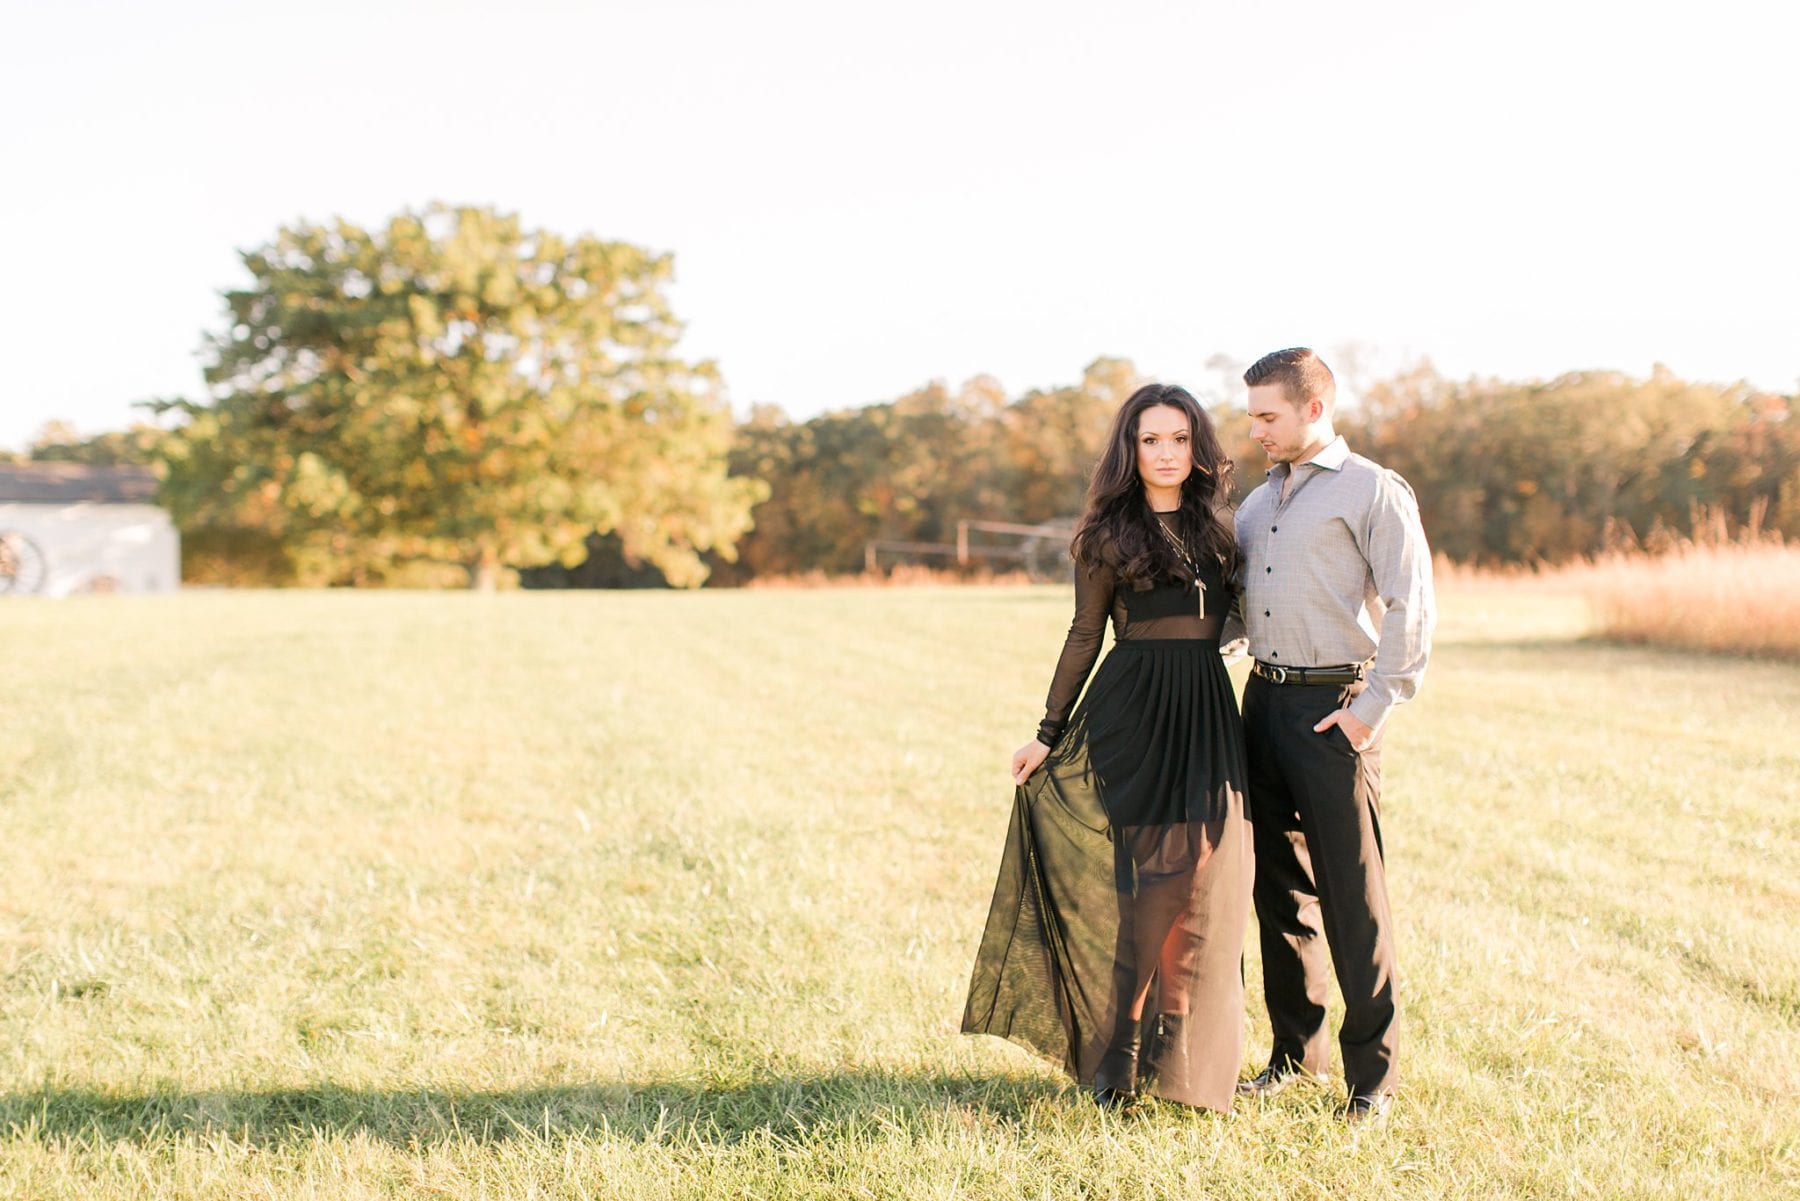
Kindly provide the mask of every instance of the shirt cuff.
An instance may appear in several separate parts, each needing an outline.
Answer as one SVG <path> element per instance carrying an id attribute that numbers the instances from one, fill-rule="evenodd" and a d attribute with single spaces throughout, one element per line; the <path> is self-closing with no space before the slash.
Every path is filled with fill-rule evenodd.
<path id="1" fill-rule="evenodd" d="M 1373 731 L 1379 731 L 1393 708 L 1392 704 L 1384 702 L 1372 689 L 1366 689 L 1354 698 L 1348 707 L 1350 714 L 1369 727 Z"/>

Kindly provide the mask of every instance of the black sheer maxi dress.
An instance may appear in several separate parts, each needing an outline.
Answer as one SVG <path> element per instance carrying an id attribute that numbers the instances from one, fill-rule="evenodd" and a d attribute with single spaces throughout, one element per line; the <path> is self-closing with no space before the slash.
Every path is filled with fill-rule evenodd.
<path id="1" fill-rule="evenodd" d="M 1140 1026 L 1147 1056 L 1154 1045 L 1156 1014 L 1187 1012 L 1174 1028 L 1176 1044 L 1152 1056 L 1159 1073 L 1140 1077 L 1140 1088 L 1175 1102 L 1229 1112 L 1242 1057 L 1245 1020 L 1241 963 L 1252 885 L 1252 849 L 1244 804 L 1245 750 L 1237 704 L 1218 649 L 1231 586 L 1216 565 L 1203 563 L 1204 611 L 1192 583 L 1168 579 L 1143 592 L 1116 585 L 1111 571 L 1076 569 L 1076 612 L 1055 674 L 1039 736 L 1054 746 L 1043 765 L 1018 789 L 994 898 L 975 966 L 962 1030 L 1005 1037 L 1065 1067 L 1080 1083 L 1091 1084 L 1106 1048 L 1133 1029 L 1128 1010 L 1135 990 L 1154 971 Z M 1078 706 L 1074 702 L 1096 661 L 1109 617 L 1116 642 Z"/>

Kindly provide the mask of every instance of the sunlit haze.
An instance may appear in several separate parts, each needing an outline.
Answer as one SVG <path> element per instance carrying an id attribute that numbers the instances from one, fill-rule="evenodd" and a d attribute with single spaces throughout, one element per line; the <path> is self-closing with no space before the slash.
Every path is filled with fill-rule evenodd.
<path id="1" fill-rule="evenodd" d="M 1242 361 L 1282 345 L 1363 346 L 1371 372 L 1425 355 L 1449 375 L 1543 376 L 1597 366 L 1644 374 L 1659 360 L 1683 376 L 1792 390 L 1800 375 L 1800 224 L 1792 217 L 1794 15 L 1771 4 L 1322 4 L 819 3 L 405 4 L 367 0 L 305 6 L 8 2 L 0 49 L 0 195 L 10 239 L 0 320 L 11 344 L 0 408 L 0 445 L 20 447 L 53 418 L 88 434 L 128 424 L 145 397 L 202 394 L 199 340 L 220 323 L 219 291 L 245 279 L 236 256 L 294 219 L 377 222 L 435 199 L 516 210 L 529 226 L 622 239 L 675 253 L 685 353 L 717 360 L 735 407 L 771 401 L 798 417 L 989 372 L 1011 392 L 1072 381 L 1099 354 L 1129 357 L 1147 374 L 1217 393 L 1216 355 Z"/>

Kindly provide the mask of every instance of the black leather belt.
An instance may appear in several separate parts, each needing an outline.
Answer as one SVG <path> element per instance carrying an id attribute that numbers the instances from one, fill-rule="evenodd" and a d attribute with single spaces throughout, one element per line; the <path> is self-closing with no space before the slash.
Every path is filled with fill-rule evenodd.
<path id="1" fill-rule="evenodd" d="M 1313 685 L 1347 685 L 1363 680 L 1366 665 L 1360 664 L 1306 668 L 1276 666 L 1253 660 L 1252 674 L 1278 684 Z"/>

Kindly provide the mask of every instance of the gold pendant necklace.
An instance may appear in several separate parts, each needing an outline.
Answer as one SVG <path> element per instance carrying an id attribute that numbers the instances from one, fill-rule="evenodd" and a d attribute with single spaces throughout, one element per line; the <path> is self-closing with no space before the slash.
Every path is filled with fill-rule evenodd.
<path id="1" fill-rule="evenodd" d="M 1158 528 L 1193 575 L 1198 598 L 1198 616 L 1203 619 L 1206 615 L 1205 604 L 1205 585 L 1201 579 L 1197 563 L 1189 553 L 1183 542 L 1159 519 L 1152 517 Z"/>

